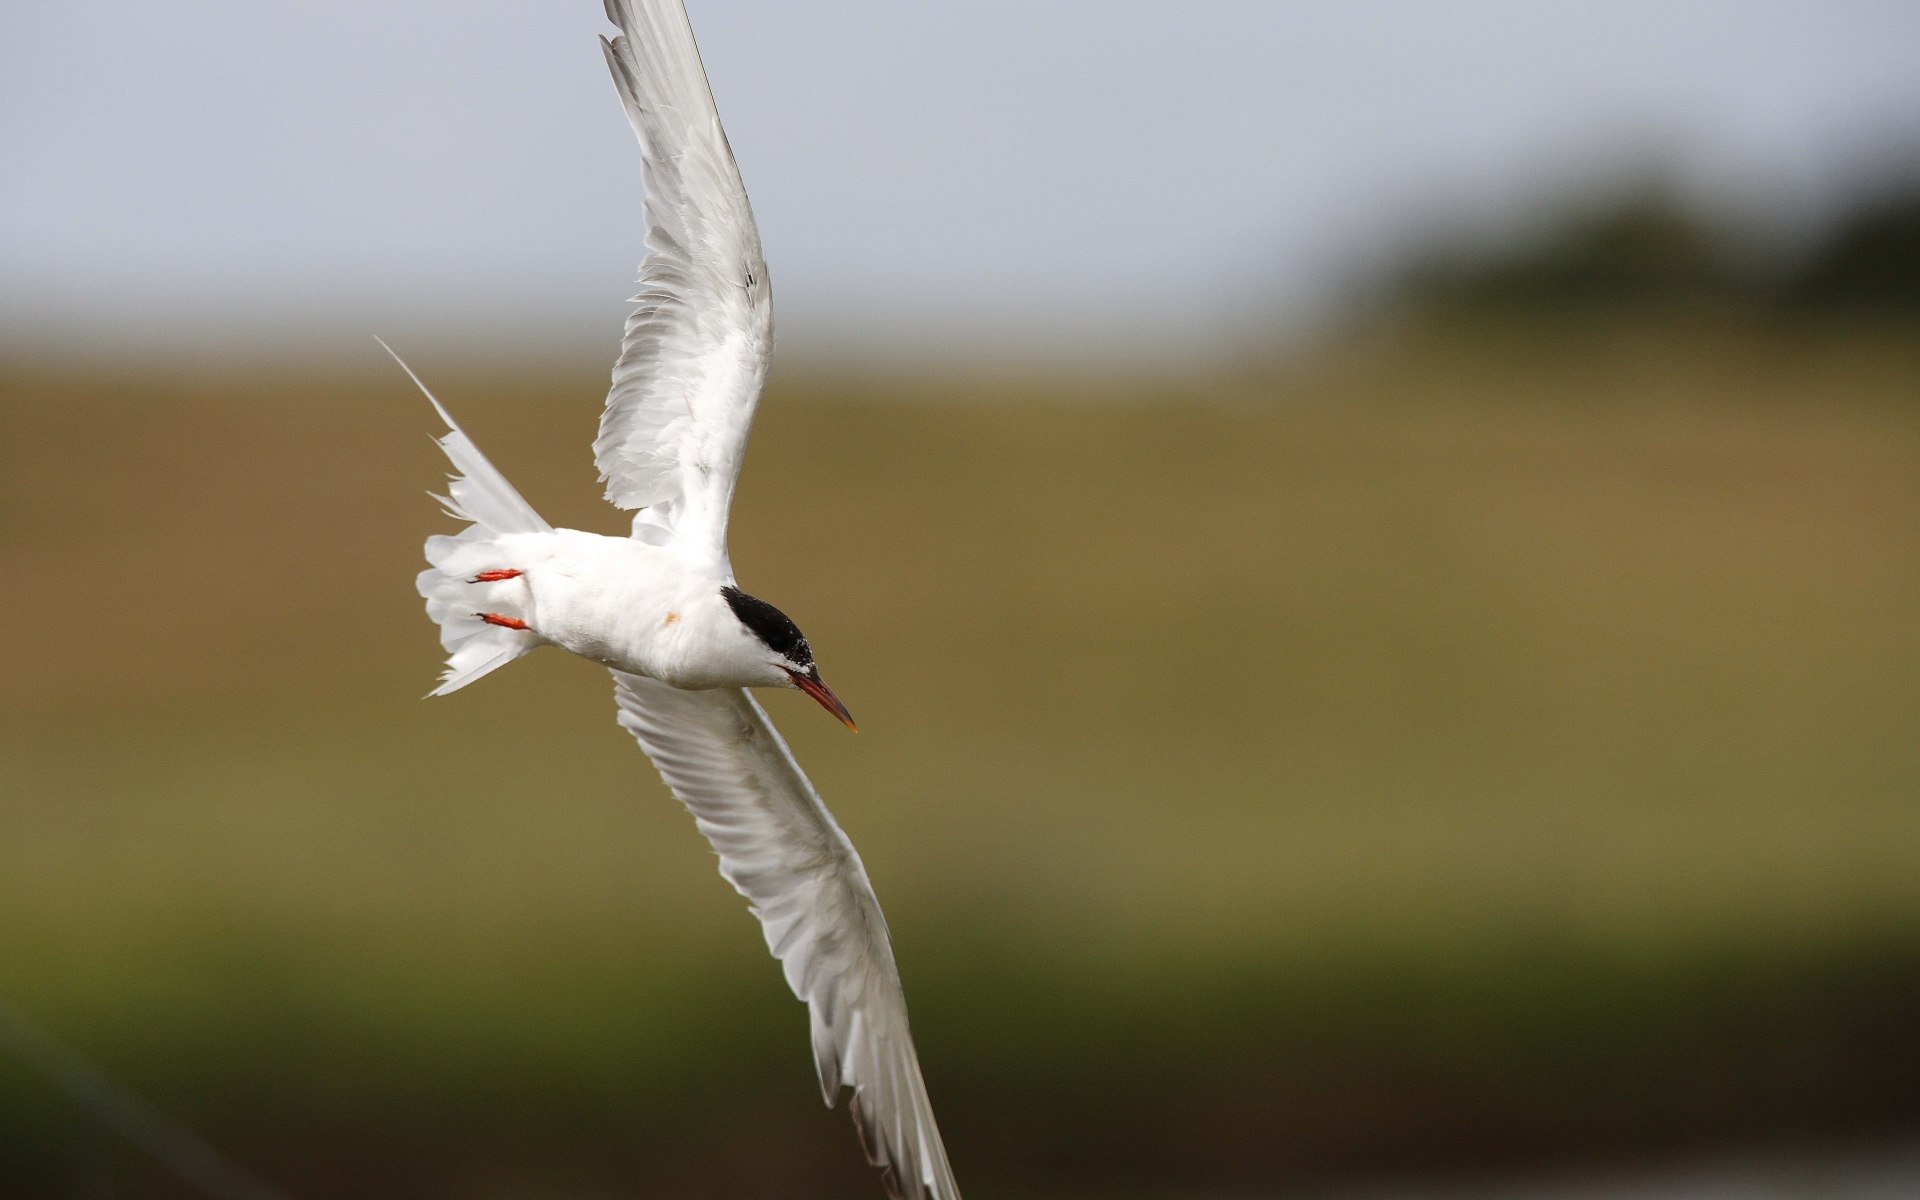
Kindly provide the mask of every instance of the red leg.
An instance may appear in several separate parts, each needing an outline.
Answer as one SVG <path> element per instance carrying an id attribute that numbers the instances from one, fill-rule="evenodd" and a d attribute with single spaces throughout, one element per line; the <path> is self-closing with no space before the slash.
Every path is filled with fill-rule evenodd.
<path id="1" fill-rule="evenodd" d="M 530 628 L 527 623 L 516 618 L 499 614 L 489 613 L 475 613 L 474 615 L 489 624 L 516 630 L 526 630 Z"/>
<path id="2" fill-rule="evenodd" d="M 521 576 L 523 572 L 517 569 L 495 569 L 482 572 L 468 582 L 470 583 L 495 582 L 513 579 Z"/>

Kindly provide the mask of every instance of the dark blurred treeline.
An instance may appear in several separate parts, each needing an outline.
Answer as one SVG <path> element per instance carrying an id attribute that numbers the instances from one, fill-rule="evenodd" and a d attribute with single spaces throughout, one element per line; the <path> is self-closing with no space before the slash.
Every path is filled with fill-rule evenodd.
<path id="1" fill-rule="evenodd" d="M 1857 321 L 1904 324 L 1920 320 L 1920 170 L 1884 171 L 1852 188 L 1847 200 L 1806 223 L 1801 237 L 1758 239 L 1723 214 L 1709 212 L 1683 198 L 1679 189 L 1656 176 L 1598 199 L 1564 206 L 1559 216 L 1527 231 L 1489 238 L 1443 238 L 1416 249 L 1389 282 L 1382 307 L 1398 317 L 1426 318 L 1587 320 L 1688 311 L 1707 311 L 1798 325 Z"/>

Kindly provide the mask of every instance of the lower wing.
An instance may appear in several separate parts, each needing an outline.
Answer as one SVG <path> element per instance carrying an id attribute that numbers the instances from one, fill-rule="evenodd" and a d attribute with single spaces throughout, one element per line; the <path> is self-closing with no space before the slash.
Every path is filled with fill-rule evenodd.
<path id="1" fill-rule="evenodd" d="M 857 853 L 824 805 L 759 704 L 744 689 L 681 690 L 652 679 L 614 671 L 619 721 L 634 736 L 720 857 L 720 872 L 749 902 L 794 993 L 809 1006 L 813 1047 L 823 1093 L 830 1106 L 842 1086 L 854 1089 L 852 1111 L 870 1162 L 885 1170 L 889 1191 L 905 1200 L 958 1200 L 959 1195 L 936 1125 L 908 1027 L 905 1003 L 882 913 Z"/>

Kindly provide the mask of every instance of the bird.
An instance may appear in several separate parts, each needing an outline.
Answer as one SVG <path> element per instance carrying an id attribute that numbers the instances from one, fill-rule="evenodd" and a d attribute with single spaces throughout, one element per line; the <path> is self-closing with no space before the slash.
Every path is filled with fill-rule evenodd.
<path id="1" fill-rule="evenodd" d="M 552 527 L 528 504 L 399 356 L 393 355 L 448 428 L 436 441 L 454 468 L 440 504 L 464 529 L 428 538 L 417 586 L 448 658 L 432 697 L 454 692 L 540 647 L 552 645 L 605 666 L 612 674 L 616 721 L 634 737 L 717 854 L 720 873 L 748 902 L 791 989 L 807 1005 L 818 1083 L 829 1107 L 845 1089 L 865 1153 L 897 1200 L 958 1200 L 959 1194 L 926 1091 L 885 919 L 861 860 L 750 689 L 797 688 L 853 730 L 853 717 L 822 677 L 808 640 L 781 609 L 739 588 L 727 550 L 728 513 L 773 346 L 770 284 L 751 207 L 718 115 L 683 0 L 604 0 L 617 35 L 599 39 L 622 106 L 643 151 L 645 252 L 593 450 L 607 501 L 634 514 L 628 537 Z"/>

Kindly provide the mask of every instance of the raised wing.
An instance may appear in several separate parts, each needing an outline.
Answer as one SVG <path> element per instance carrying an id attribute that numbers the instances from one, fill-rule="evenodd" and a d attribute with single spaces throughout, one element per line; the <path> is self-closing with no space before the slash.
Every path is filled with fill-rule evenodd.
<path id="1" fill-rule="evenodd" d="M 883 915 L 857 855 L 757 702 L 743 689 L 690 691 L 615 671 L 618 720 L 639 742 L 719 855 L 721 874 L 748 900 L 791 987 L 810 1009 L 813 1048 L 824 1097 L 831 1106 L 842 1086 L 854 1089 L 853 1114 L 870 1162 L 883 1169 L 890 1193 L 905 1200 L 958 1200 L 959 1194 L 937 1129 L 909 1031 L 906 1009 Z"/>
<path id="2" fill-rule="evenodd" d="M 646 510 L 635 517 L 634 535 L 650 541 L 674 541 L 724 560 L 727 513 L 773 345 L 770 288 L 751 208 L 718 117 L 682 0 L 606 0 L 606 12 L 623 34 L 602 44 L 621 99 L 642 147 L 646 177 L 647 255 L 641 265 L 636 309 L 629 318 L 594 450 L 610 504 Z"/>

